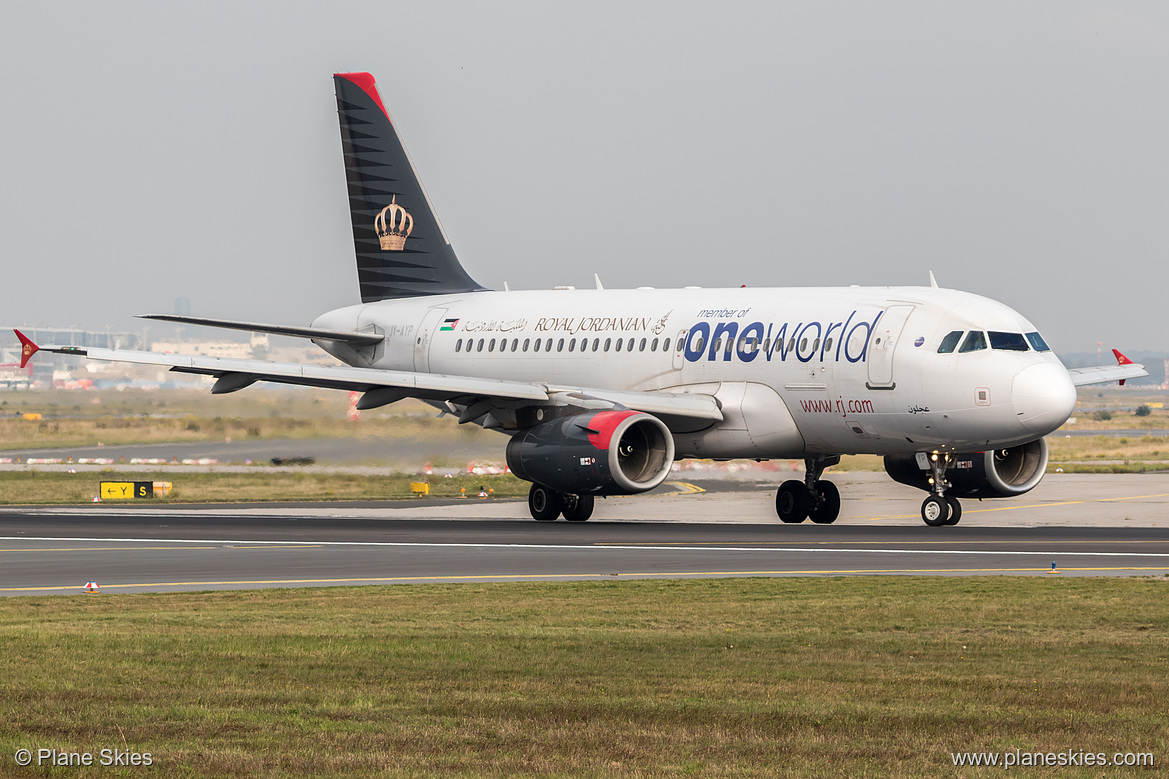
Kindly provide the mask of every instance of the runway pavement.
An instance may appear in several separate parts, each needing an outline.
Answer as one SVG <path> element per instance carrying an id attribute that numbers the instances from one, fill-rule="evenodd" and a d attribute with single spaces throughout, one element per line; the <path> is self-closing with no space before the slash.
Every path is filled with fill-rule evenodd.
<path id="1" fill-rule="evenodd" d="M 518 501 L 415 502 L 257 506 L 90 506 L 0 509 L 0 595 L 80 593 L 83 583 L 97 580 L 103 593 L 392 583 L 743 576 L 809 576 L 879 574 L 977 575 L 992 574 L 1049 575 L 1053 561 L 1060 575 L 1169 575 L 1169 476 L 1054 474 L 1030 494 L 1007 501 L 968 501 L 961 525 L 927 528 L 916 513 L 923 494 L 894 484 L 881 474 L 845 474 L 835 478 L 845 499 L 841 519 L 832 526 L 782 525 L 774 518 L 771 485 L 673 482 L 675 492 L 602 501 L 589 523 L 537 523 L 527 518 L 526 505 Z"/>

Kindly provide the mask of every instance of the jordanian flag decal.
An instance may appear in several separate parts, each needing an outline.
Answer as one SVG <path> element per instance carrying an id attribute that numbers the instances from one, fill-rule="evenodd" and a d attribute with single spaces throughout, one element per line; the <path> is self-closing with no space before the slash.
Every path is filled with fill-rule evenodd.
<path id="1" fill-rule="evenodd" d="M 443 324 L 440 328 L 440 332 L 445 331 L 453 331 L 459 321 L 458 317 L 453 319 L 448 319 L 444 320 Z"/>

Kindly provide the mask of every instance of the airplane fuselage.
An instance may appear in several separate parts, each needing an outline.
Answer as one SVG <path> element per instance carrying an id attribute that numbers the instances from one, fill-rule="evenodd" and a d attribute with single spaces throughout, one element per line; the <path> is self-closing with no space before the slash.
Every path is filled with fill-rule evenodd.
<path id="1" fill-rule="evenodd" d="M 1037 329 L 1012 308 L 978 295 L 928 287 L 581 290 L 484 292 L 382 301 L 334 310 L 318 318 L 313 326 L 385 334 L 385 340 L 374 349 L 356 350 L 343 344 L 321 342 L 322 347 L 352 366 L 539 382 L 549 386 L 587 386 L 617 390 L 663 390 L 712 394 L 719 400 L 725 420 L 708 428 L 671 420 L 679 456 L 722 458 L 787 458 L 819 453 L 888 454 L 928 450 L 955 451 L 1013 446 L 1040 438 L 1064 424 L 1075 405 L 1075 390 L 1065 368 L 1051 350 L 1037 350 L 1027 337 Z M 984 347 L 961 352 L 958 342 L 938 353 L 944 339 L 954 333 L 1008 334 L 1008 348 L 986 336 Z"/>

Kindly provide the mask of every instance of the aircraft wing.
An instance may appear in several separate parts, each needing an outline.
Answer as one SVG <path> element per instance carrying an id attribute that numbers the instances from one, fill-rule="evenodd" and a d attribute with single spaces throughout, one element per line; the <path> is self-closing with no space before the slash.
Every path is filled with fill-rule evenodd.
<path id="1" fill-rule="evenodd" d="M 1081 386 L 1106 383 L 1117 381 L 1123 386 L 1127 379 L 1144 377 L 1149 375 L 1144 366 L 1133 362 L 1117 350 L 1113 349 L 1113 353 L 1117 360 L 1117 365 L 1069 369 L 1069 374 L 1075 386 Z"/>
<path id="2" fill-rule="evenodd" d="M 212 394 L 233 392 L 260 381 L 354 391 L 368 393 L 357 408 L 371 408 L 408 397 L 447 404 L 449 410 L 459 413 L 461 422 L 478 421 L 495 409 L 525 405 L 578 405 L 590 407 L 619 405 L 634 410 L 699 420 L 722 421 L 723 415 L 717 402 L 711 395 L 642 391 L 618 391 L 581 387 L 554 386 L 535 382 L 520 382 L 477 377 L 398 371 L 346 366 L 333 366 L 81 347 L 38 347 L 17 331 L 23 345 L 22 359 L 26 362 L 37 350 L 82 356 L 95 360 L 162 366 L 176 372 L 217 377 Z"/>

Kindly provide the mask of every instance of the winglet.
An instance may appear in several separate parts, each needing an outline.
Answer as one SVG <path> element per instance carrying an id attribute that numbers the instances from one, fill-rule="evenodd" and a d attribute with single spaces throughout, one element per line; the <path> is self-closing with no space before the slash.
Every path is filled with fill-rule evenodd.
<path id="1" fill-rule="evenodd" d="M 930 284 L 931 288 L 938 288 L 938 284 L 932 270 L 929 270 L 929 276 Z"/>
<path id="2" fill-rule="evenodd" d="M 14 330 L 21 344 L 21 357 L 20 368 L 25 368 L 32 357 L 40 348 L 20 331 L 19 329 Z"/>
<path id="3" fill-rule="evenodd" d="M 1134 363 L 1124 355 L 1117 349 L 1111 349 L 1119 365 L 1129 365 Z M 1119 386 L 1124 386 L 1125 382 L 1125 379 L 1119 379 Z"/>

